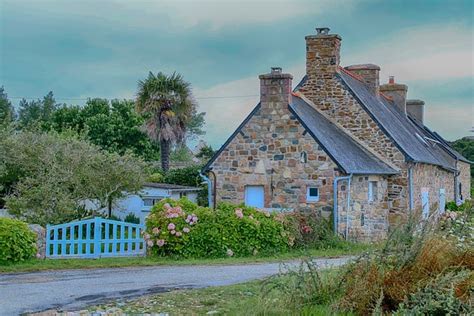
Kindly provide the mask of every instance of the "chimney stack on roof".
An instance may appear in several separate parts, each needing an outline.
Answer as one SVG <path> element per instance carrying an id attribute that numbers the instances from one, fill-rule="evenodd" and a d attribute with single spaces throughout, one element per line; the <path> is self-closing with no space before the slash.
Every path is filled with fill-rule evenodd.
<path id="1" fill-rule="evenodd" d="M 379 77 L 380 67 L 376 65 L 372 64 L 359 64 L 357 65 L 351 65 L 344 68 L 349 71 L 358 75 L 363 78 L 364 81 L 368 87 L 371 92 L 377 96 L 379 95 Z"/>
<path id="2" fill-rule="evenodd" d="M 293 78 L 291 74 L 283 73 L 281 67 L 272 67 L 270 73 L 259 75 L 260 83 L 260 100 L 262 109 L 270 109 L 274 107 L 283 106 L 286 108 L 291 102 L 292 94 L 291 96 L 292 88 L 292 80 Z"/>
<path id="3" fill-rule="evenodd" d="M 408 87 L 404 84 L 395 83 L 395 80 L 393 76 L 389 76 L 389 82 L 380 86 L 380 92 L 390 97 L 393 101 L 394 105 L 398 107 L 400 111 L 404 114 L 407 112 L 406 107 L 406 99 Z"/>
<path id="4" fill-rule="evenodd" d="M 309 35 L 305 37 L 306 43 L 306 72 L 309 78 L 313 78 L 317 77 L 322 78 L 330 78 L 338 69 L 340 61 L 340 49 L 341 37 L 336 34 L 329 34 L 330 29 L 327 27 L 316 28 L 316 35 Z"/>
<path id="5" fill-rule="evenodd" d="M 406 102 L 406 106 L 407 114 L 411 117 L 416 121 L 421 124 L 424 125 L 424 108 L 425 102 L 421 100 L 413 99 L 411 100 L 407 100 Z"/>

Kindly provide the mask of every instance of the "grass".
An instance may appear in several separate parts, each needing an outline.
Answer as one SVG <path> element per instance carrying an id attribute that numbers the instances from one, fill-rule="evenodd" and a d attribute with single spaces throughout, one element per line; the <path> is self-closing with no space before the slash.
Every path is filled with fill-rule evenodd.
<path id="1" fill-rule="evenodd" d="M 268 282 L 289 282 L 289 276 L 279 276 L 272 279 L 253 281 L 230 286 L 214 287 L 199 289 L 172 291 L 155 295 L 149 295 L 134 299 L 119 300 L 88 308 L 89 312 L 102 311 L 120 311 L 128 315 L 143 314 L 195 315 L 204 315 L 208 314 L 221 315 L 324 315 L 345 315 L 334 312 L 329 305 L 297 306 L 287 304 L 285 293 L 275 290 L 267 292 Z M 324 275 L 329 276 L 331 272 L 325 271 Z"/>
<path id="2" fill-rule="evenodd" d="M 373 246 L 362 244 L 345 244 L 342 248 L 319 249 L 297 250 L 270 256 L 236 257 L 211 259 L 179 259 L 167 258 L 145 257 L 103 258 L 99 259 L 48 259 L 42 260 L 34 259 L 18 263 L 4 265 L 0 265 L 0 273 L 13 273 L 28 272 L 50 270 L 76 269 L 111 268 L 141 266 L 172 265 L 200 265 L 223 264 L 237 264 L 267 262 L 275 262 L 302 258 L 307 257 L 333 257 L 359 254 L 373 248 Z"/>

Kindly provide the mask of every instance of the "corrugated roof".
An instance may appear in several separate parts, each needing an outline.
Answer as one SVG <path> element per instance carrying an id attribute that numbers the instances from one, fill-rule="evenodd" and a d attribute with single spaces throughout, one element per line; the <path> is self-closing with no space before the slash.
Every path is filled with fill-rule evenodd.
<path id="1" fill-rule="evenodd" d="M 372 93 L 368 89 L 365 84 L 344 71 L 337 74 L 342 81 L 365 108 L 370 116 L 377 122 L 382 130 L 393 140 L 395 144 L 406 156 L 409 160 L 437 165 L 450 170 L 455 169 L 454 161 L 446 155 L 446 150 L 439 145 L 426 139 L 425 132 L 412 122 L 410 119 L 388 100 L 384 98 L 378 98 Z"/>
<path id="2" fill-rule="evenodd" d="M 321 113 L 308 104 L 301 97 L 293 96 L 293 102 L 289 106 L 290 111 L 293 113 L 310 134 L 339 166 L 344 171 L 349 174 L 397 174 L 395 170 L 368 151 Z"/>

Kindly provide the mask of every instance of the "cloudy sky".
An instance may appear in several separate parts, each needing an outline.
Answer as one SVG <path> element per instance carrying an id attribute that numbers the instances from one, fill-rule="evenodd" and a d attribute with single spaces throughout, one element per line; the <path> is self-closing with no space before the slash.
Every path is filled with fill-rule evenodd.
<path id="1" fill-rule="evenodd" d="M 35 0 L 0 0 L 0 83 L 16 104 L 20 97 L 37 98 L 52 90 L 60 103 L 83 104 L 88 97 L 133 98 L 138 80 L 145 77 L 149 71 L 179 72 L 191 83 L 201 111 L 206 111 L 207 133 L 204 139 L 218 148 L 258 101 L 258 75 L 267 72 L 271 66 L 279 66 L 295 76 L 295 85 L 304 74 L 305 54 L 304 36 L 315 33 L 315 27 L 326 26 L 343 37 L 341 60 L 343 66 L 358 63 L 375 63 L 381 67 L 381 81 L 385 82 L 390 75 L 409 86 L 408 97 L 426 100 L 426 123 L 450 140 L 469 135 L 474 123 L 473 1 L 439 1 L 435 0 L 415 1 L 340 0 L 262 1 L 203 1 Z"/>

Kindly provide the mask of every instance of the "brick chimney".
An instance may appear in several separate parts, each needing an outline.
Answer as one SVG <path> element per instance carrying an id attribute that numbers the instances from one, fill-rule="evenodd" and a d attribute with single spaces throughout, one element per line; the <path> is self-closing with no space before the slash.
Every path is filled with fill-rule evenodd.
<path id="1" fill-rule="evenodd" d="M 409 115 L 418 122 L 422 124 L 424 124 L 424 108 L 425 102 L 421 100 L 413 99 L 411 100 L 407 100 L 406 102 L 406 106 L 407 114 Z"/>
<path id="2" fill-rule="evenodd" d="M 376 65 L 372 64 L 359 64 L 357 65 L 351 65 L 344 68 L 349 71 L 358 75 L 363 78 L 370 91 L 377 96 L 379 95 L 379 77 L 380 67 Z"/>
<path id="3" fill-rule="evenodd" d="M 282 68 L 278 67 L 272 67 L 270 73 L 259 75 L 260 83 L 260 98 L 261 106 L 262 110 L 266 109 L 275 110 L 282 106 L 286 109 L 289 103 L 291 103 L 292 81 L 293 78 L 291 74 L 283 73 Z"/>
<path id="4" fill-rule="evenodd" d="M 316 28 L 317 34 L 311 35 L 305 37 L 306 43 L 306 72 L 309 78 L 331 78 L 332 76 L 338 69 L 340 61 L 340 53 L 341 37 L 336 34 L 329 34 L 330 29 L 326 27 Z"/>
<path id="5" fill-rule="evenodd" d="M 406 114 L 406 98 L 408 89 L 407 85 L 396 83 L 394 77 L 390 75 L 389 82 L 380 86 L 380 92 L 392 98 L 394 105 L 398 107 L 402 113 Z"/>

